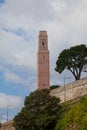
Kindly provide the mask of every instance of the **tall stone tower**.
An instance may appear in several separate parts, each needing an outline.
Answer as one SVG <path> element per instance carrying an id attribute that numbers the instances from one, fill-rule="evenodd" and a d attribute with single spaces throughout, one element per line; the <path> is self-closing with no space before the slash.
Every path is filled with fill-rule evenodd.
<path id="1" fill-rule="evenodd" d="M 37 85 L 38 89 L 41 89 L 48 88 L 49 90 L 50 86 L 50 74 L 49 59 L 49 55 L 48 44 L 48 40 L 47 31 L 39 31 L 38 41 L 38 45 L 37 58 Z"/>

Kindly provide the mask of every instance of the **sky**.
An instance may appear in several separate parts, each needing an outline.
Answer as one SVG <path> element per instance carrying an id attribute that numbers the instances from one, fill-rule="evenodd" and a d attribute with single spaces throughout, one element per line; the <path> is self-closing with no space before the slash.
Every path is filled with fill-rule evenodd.
<path id="1" fill-rule="evenodd" d="M 72 82 L 74 81 L 72 74 L 67 71 L 65 71 L 61 74 L 60 75 L 54 70 L 57 58 L 60 52 L 65 49 L 80 44 L 86 44 L 87 46 L 87 0 L 0 0 L 0 121 L 2 122 L 12 119 L 21 109 L 23 105 L 25 97 L 29 95 L 32 91 L 36 90 L 36 69 L 37 57 L 36 57 L 38 41 L 38 32 L 41 30 L 46 30 L 48 34 L 48 43 L 50 54 L 50 81 L 51 85 L 55 84 L 64 85 L 64 78 L 66 75 L 66 79 L 65 83 Z M 83 73 L 82 78 L 87 76 L 87 73 Z M 69 80 L 68 77 L 72 77 Z"/>

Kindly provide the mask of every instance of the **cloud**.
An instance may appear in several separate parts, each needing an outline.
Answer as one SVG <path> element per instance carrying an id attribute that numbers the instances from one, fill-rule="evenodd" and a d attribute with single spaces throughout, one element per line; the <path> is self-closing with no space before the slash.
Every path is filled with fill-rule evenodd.
<path id="1" fill-rule="evenodd" d="M 19 0 L 19 1 L 15 0 L 11 1 L 12 0 L 6 0 L 4 4 L 1 6 L 0 19 L 0 59 L 1 63 L 10 65 L 11 67 L 16 68 L 19 72 L 19 69 L 24 70 L 31 71 L 29 70 L 36 71 L 36 54 L 38 39 L 38 31 L 41 29 L 46 29 L 48 32 L 49 47 L 50 53 L 51 73 L 51 75 L 55 75 L 51 77 L 56 77 L 56 76 L 54 69 L 57 58 L 60 52 L 64 49 L 77 44 L 81 44 L 82 43 L 87 44 L 86 42 L 87 38 L 86 39 L 87 29 L 86 31 L 87 25 L 87 14 L 86 16 L 87 8 L 87 1 L 85 0 L 76 0 L 78 1 L 72 0 L 66 0 L 68 1 L 63 0 L 59 1 L 60 0 L 52 0 L 54 1 L 46 0 L 42 1 L 38 0 L 34 1 L 35 0 L 22 0 L 24 1 Z"/>
<path id="2" fill-rule="evenodd" d="M 17 96 L 9 95 L 2 93 L 0 93 L 0 109 L 4 108 L 2 109 L 7 108 L 7 106 L 11 107 L 12 108 L 16 108 L 21 105 L 21 98 Z"/>
<path id="3" fill-rule="evenodd" d="M 1 82 L 3 81 L 5 85 L 3 86 L 7 87 L 6 92 L 5 90 L 3 94 L 2 86 L 3 88 L 2 83 L 1 84 L 2 87 L 0 89 L 1 93 L 0 94 L 0 108 L 6 108 L 6 106 L 10 104 L 14 106 L 15 108 L 20 105 L 22 101 L 23 104 L 24 99 L 22 99 L 32 91 L 36 90 L 36 69 L 37 59 L 36 55 L 38 43 L 38 31 L 41 30 L 47 30 L 48 36 L 48 44 L 50 52 L 50 66 L 51 84 L 58 84 L 63 85 L 64 83 L 64 75 L 70 75 L 72 78 L 70 81 L 72 82 L 73 78 L 72 75 L 69 72 L 65 71 L 60 75 L 54 70 L 57 58 L 59 54 L 62 50 L 78 44 L 82 44 L 82 43 L 87 45 L 87 0 L 53 0 L 52 1 L 48 0 L 42 0 L 44 1 L 38 0 L 6 0 L 4 1 L 2 0 L 3 4 L 1 2 L 0 5 L 0 76 Z M 16 92 L 18 91 L 19 96 L 16 96 L 15 93 L 13 94 L 14 89 Z M 82 75 L 83 77 L 87 75 L 87 73 Z M 68 80 L 66 80 L 67 84 Z M 26 92 L 27 90 L 27 94 L 25 94 Z M 9 91 L 8 93 L 7 88 Z M 8 86 L 6 85 L 9 84 Z"/>
<path id="4" fill-rule="evenodd" d="M 12 68 L 12 69 L 8 67 L 2 66 L 4 67 L 0 66 L 0 72 L 2 72 L 2 79 L 5 84 L 6 84 L 5 86 L 6 88 L 7 84 L 10 84 L 12 85 L 8 87 L 10 87 L 10 91 L 9 92 L 11 91 L 12 93 L 12 88 L 16 90 L 16 91 L 20 91 L 18 92 L 20 96 L 24 96 L 24 95 L 28 90 L 28 95 L 29 93 L 29 91 L 34 91 L 36 88 L 36 79 L 34 73 L 33 74 L 32 70 L 28 72 L 26 71 L 28 70 L 21 70 L 23 71 L 20 70 L 18 71 Z"/>
<path id="5" fill-rule="evenodd" d="M 13 73 L 9 72 L 5 72 L 5 77 L 6 81 L 15 82 L 16 83 L 20 83 L 24 81 L 20 78 L 20 77 Z"/>
<path id="6" fill-rule="evenodd" d="M 42 1 L 38 0 L 34 1 L 35 0 L 30 1 L 32 0 L 22 0 L 24 1 L 18 0 L 20 1 L 15 0 L 11 1 L 12 0 L 6 0 L 5 4 L 2 7 L 2 11 L 1 9 L 2 13 L 0 19 L 2 19 L 1 24 L 2 22 L 2 26 L 4 24 L 9 27 L 11 28 L 15 28 L 14 29 L 21 27 L 19 28 L 23 27 L 21 28 L 26 28 L 26 30 L 33 27 L 34 29 L 34 27 L 37 28 L 34 26 L 38 26 L 38 24 L 40 24 L 44 22 L 44 20 L 48 21 L 50 18 L 50 20 L 53 19 L 54 15 L 53 16 L 54 12 L 53 14 L 54 11 L 52 6 L 50 0 L 46 0 Z"/>
<path id="7" fill-rule="evenodd" d="M 30 59 L 29 56 L 35 57 L 35 53 L 32 53 L 32 51 L 35 51 L 35 47 L 33 47 L 33 44 L 30 39 L 30 42 L 28 42 L 25 40 L 24 40 L 20 37 L 12 33 L 3 31 L 2 29 L 0 32 L 1 39 L 0 37 L 0 47 L 1 45 L 0 50 L 0 52 L 1 62 L 5 62 L 14 66 L 25 66 L 26 68 L 30 68 L 32 69 L 34 63 L 35 65 L 35 59 L 34 61 L 31 57 Z"/>
<path id="8" fill-rule="evenodd" d="M 0 49 L 0 58 L 2 62 L 3 62 L 19 69 L 21 67 L 29 70 L 31 69 L 35 71 L 36 67 L 36 57 L 37 41 L 37 37 L 39 29 L 46 29 L 48 32 L 49 43 L 50 57 L 51 67 L 53 71 L 55 64 L 58 55 L 63 49 L 68 48 L 73 45 L 84 43 L 87 44 L 86 42 L 87 38 L 86 39 L 87 29 L 86 31 L 87 25 L 87 14 L 86 16 L 87 8 L 87 1 L 85 0 L 76 0 L 78 1 L 72 0 L 66 0 L 68 1 L 63 0 L 59 1 L 60 0 L 55 0 L 51 1 L 47 0 L 42 1 L 38 0 L 34 1 L 35 0 L 15 1 L 17 0 L 10 1 L 12 0 L 6 0 L 4 4 L 3 4 L 1 8 L 0 19 L 1 19 L 0 24 Z"/>
<path id="9" fill-rule="evenodd" d="M 20 84 L 26 86 L 24 87 L 28 87 L 32 92 L 35 88 L 36 87 L 35 83 L 35 80 L 33 76 L 29 77 L 31 78 L 23 79 L 23 77 L 21 77 L 21 76 L 14 73 L 13 72 L 5 71 L 4 76 L 5 81 L 7 82 L 11 82 Z"/>

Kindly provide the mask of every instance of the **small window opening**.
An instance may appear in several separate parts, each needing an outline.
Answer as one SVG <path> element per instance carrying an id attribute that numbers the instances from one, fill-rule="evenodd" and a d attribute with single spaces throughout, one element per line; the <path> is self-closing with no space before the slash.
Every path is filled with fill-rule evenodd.
<path id="1" fill-rule="evenodd" d="M 44 49 L 44 43 L 42 43 L 42 49 Z"/>

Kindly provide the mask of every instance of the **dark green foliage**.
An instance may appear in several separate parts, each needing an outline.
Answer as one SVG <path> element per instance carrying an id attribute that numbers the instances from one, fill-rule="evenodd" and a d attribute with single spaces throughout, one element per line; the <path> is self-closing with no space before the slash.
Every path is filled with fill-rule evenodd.
<path id="1" fill-rule="evenodd" d="M 0 129 L 2 125 L 2 124 L 0 121 Z"/>
<path id="2" fill-rule="evenodd" d="M 50 90 L 61 87 L 58 85 L 52 85 L 51 87 L 50 85 Z"/>
<path id="3" fill-rule="evenodd" d="M 69 48 L 71 49 L 66 49 L 61 52 L 56 62 L 56 66 L 55 70 L 60 73 L 61 73 L 66 69 L 68 70 L 74 75 L 75 79 L 75 80 L 79 80 L 81 76 L 81 72 L 84 72 L 82 71 L 86 72 L 87 62 L 87 49 L 86 45 L 82 44 L 80 45 L 79 45 Z"/>
<path id="4" fill-rule="evenodd" d="M 60 99 L 55 97 L 50 96 L 50 90 L 45 89 L 43 90 L 36 90 L 36 91 L 31 93 L 29 97 L 28 95 L 25 99 L 24 106 L 21 111 L 16 117 L 15 115 L 14 121 L 14 125 L 16 129 L 17 130 L 53 130 L 54 127 L 56 123 L 56 120 L 59 120 L 61 115 L 62 107 L 59 103 L 60 103 Z"/>

